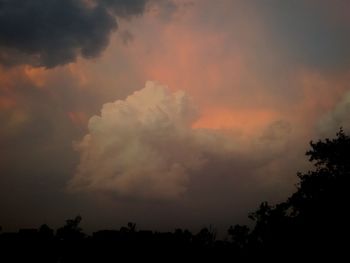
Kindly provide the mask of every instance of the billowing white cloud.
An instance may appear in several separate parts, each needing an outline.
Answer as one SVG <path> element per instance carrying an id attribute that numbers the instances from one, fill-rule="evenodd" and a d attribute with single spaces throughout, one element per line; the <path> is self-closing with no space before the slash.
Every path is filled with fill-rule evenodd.
<path id="1" fill-rule="evenodd" d="M 238 141 L 226 131 L 192 128 L 192 124 L 198 119 L 199 115 L 190 98 L 182 91 L 171 92 L 167 87 L 156 82 L 148 81 L 143 89 L 134 93 L 125 99 L 104 104 L 100 116 L 94 116 L 90 119 L 88 128 L 89 132 L 76 146 L 81 158 L 76 173 L 69 184 L 70 189 L 77 190 L 102 191 L 109 191 L 124 196 L 138 198 L 173 199 L 183 195 L 191 184 L 191 180 L 209 171 L 217 170 L 212 163 L 226 167 L 228 171 L 240 172 L 239 168 L 244 162 L 246 167 L 262 166 L 261 162 L 266 162 L 268 153 L 258 154 L 272 147 L 280 149 L 283 145 L 284 135 L 289 128 L 282 121 L 272 125 L 256 140 L 252 140 L 251 145 L 254 149 L 248 148 L 244 145 L 240 145 Z M 279 150 L 273 149 L 273 155 Z M 273 147 L 275 141 L 279 142 Z"/>

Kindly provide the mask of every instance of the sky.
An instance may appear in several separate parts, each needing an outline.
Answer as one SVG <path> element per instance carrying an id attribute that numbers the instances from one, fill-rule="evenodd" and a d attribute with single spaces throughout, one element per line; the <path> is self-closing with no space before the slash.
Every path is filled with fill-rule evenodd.
<path id="1" fill-rule="evenodd" d="M 85 231 L 118 228 L 130 221 L 136 222 L 139 228 L 166 231 L 181 227 L 195 231 L 204 226 L 215 225 L 222 234 L 232 224 L 249 223 L 248 214 L 254 211 L 262 201 L 278 202 L 286 199 L 295 189 L 297 171 L 306 171 L 311 167 L 305 155 L 310 141 L 334 136 L 341 126 L 350 133 L 350 37 L 349 2 L 340 0 L 299 1 L 257 0 L 42 0 L 34 1 L 0 0 L 0 226 L 8 231 L 45 224 L 55 227 L 63 225 L 66 219 L 81 214 Z"/>

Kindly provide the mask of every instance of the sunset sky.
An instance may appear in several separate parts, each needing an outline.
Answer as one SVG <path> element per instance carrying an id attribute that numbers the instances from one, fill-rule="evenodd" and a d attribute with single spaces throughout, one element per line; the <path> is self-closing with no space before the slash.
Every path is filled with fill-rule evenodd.
<path id="1" fill-rule="evenodd" d="M 261 201 L 280 202 L 295 191 L 296 171 L 305 171 L 310 167 L 304 155 L 310 141 L 335 135 L 341 126 L 350 133 L 350 2 L 339 0 L 282 1 L 274 0 L 93 0 L 0 0 L 0 225 L 8 231 L 26 227 L 36 227 L 45 222 L 54 228 L 64 224 L 64 220 L 80 214 L 83 218 L 82 227 L 88 231 L 120 227 L 131 220 L 142 229 L 172 230 L 178 227 L 196 230 L 211 223 L 224 233 L 229 225 L 248 222 L 247 215 L 256 209 Z"/>

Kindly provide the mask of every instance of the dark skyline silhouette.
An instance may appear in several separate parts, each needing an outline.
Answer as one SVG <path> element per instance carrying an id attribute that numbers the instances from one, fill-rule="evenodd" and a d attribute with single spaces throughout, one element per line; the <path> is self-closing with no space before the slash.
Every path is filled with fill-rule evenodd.
<path id="1" fill-rule="evenodd" d="M 287 255 L 291 259 L 300 257 L 304 258 L 323 259 L 328 256 L 336 260 L 347 255 L 350 234 L 348 209 L 350 178 L 350 137 L 341 128 L 335 138 L 316 141 L 310 143 L 311 148 L 306 154 L 314 168 L 304 173 L 297 173 L 299 180 L 296 191 L 285 201 L 280 203 L 271 205 L 264 201 L 255 212 L 250 213 L 249 218 L 255 223 L 251 229 L 247 226 L 238 224 L 230 226 L 227 231 L 227 237 L 223 239 L 216 238 L 216 229 L 212 226 L 202 228 L 197 234 L 185 229 L 176 229 L 172 232 L 165 232 L 149 231 L 138 229 L 137 224 L 131 222 L 117 230 L 99 230 L 90 235 L 86 235 L 80 226 L 81 216 L 66 220 L 66 224 L 55 231 L 45 224 L 36 229 L 22 229 L 14 233 L 6 232 L 0 228 L 0 248 L 2 255 L 6 255 L 12 263 L 18 260 L 36 260 L 36 262 L 106 262 L 127 257 L 131 259 L 141 258 L 170 260 L 179 259 L 185 256 L 202 260 L 209 259 L 223 260 L 228 258 L 233 260 L 272 259 L 278 259 Z"/>

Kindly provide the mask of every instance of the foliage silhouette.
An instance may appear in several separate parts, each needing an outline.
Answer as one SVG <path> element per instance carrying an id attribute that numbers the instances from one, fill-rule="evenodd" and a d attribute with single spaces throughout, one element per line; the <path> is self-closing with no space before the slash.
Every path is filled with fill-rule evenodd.
<path id="1" fill-rule="evenodd" d="M 70 219 L 66 220 L 66 225 L 65 225 L 57 230 L 57 235 L 56 233 L 57 238 L 64 240 L 75 240 L 84 238 L 85 234 L 81 232 L 83 231 L 82 230 L 79 226 L 80 223 L 82 219 L 81 216 L 78 216 L 73 219 Z"/>
<path id="2" fill-rule="evenodd" d="M 230 226 L 230 228 L 228 230 L 228 234 L 231 238 L 231 240 L 235 246 L 239 247 L 237 248 L 242 248 L 246 246 L 248 243 L 249 233 L 249 229 L 247 226 L 243 225 L 244 226 L 236 224 L 234 227 Z"/>
<path id="3" fill-rule="evenodd" d="M 255 222 L 254 228 L 249 235 L 247 245 L 249 251 L 254 250 L 261 251 L 267 255 L 284 254 L 294 250 L 294 255 L 308 255 L 321 258 L 333 254 L 344 255 L 349 244 L 349 214 L 347 210 L 349 206 L 350 152 L 350 139 L 341 128 L 335 138 L 310 142 L 311 149 L 305 153 L 314 165 L 314 169 L 305 173 L 297 173 L 300 181 L 297 187 L 297 191 L 284 202 L 271 206 L 267 202 L 263 202 L 258 210 L 248 216 Z"/>

